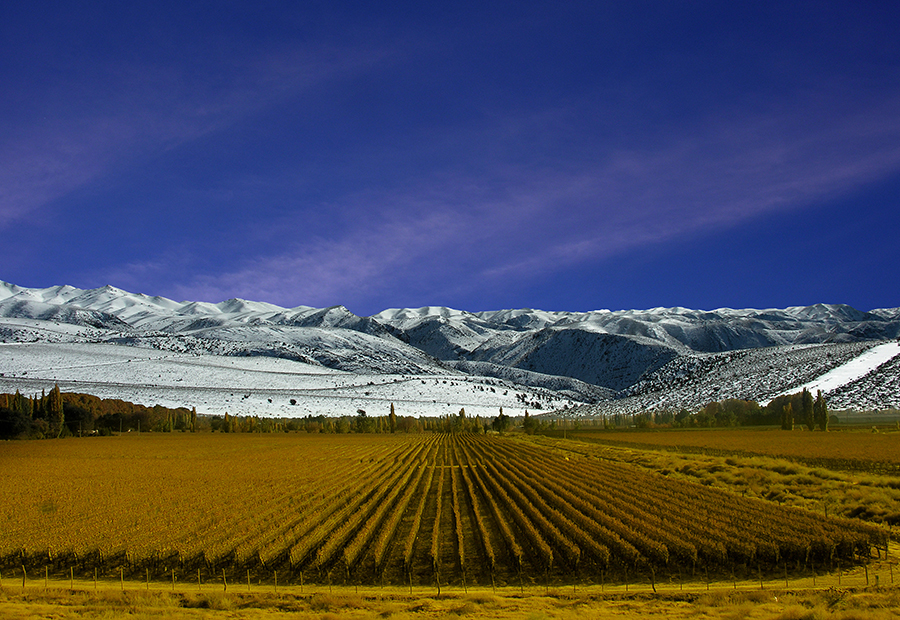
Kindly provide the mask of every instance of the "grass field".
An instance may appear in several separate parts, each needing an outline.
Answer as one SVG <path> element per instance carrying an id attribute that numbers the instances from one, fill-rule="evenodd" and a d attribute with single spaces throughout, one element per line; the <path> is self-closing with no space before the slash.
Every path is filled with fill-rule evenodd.
<path id="1" fill-rule="evenodd" d="M 236 589 L 170 590 L 158 586 L 147 589 L 140 583 L 103 584 L 95 590 L 92 584 L 77 583 L 72 587 L 0 588 L 0 616 L 7 620 L 66 619 L 114 619 L 271 618 L 373 618 L 418 619 L 457 617 L 484 617 L 526 620 L 590 618 L 607 619 L 660 617 L 673 618 L 816 620 L 887 620 L 900 615 L 900 592 L 896 587 L 876 586 L 810 587 L 806 580 L 789 589 L 740 583 L 734 589 L 731 585 L 708 588 L 700 584 L 688 584 L 684 589 L 666 588 L 655 593 L 645 588 L 626 592 L 623 587 L 568 589 L 530 589 L 523 591 L 516 588 L 456 590 L 440 594 L 418 588 L 411 592 L 387 588 L 282 588 L 276 593 L 271 587 L 248 592 Z"/>
<path id="2" fill-rule="evenodd" d="M 676 430 L 613 432 L 605 431 L 583 432 L 576 435 L 576 441 L 536 437 L 532 439 L 551 446 L 565 445 L 579 454 L 626 462 L 652 471 L 740 494 L 822 513 L 866 520 L 884 527 L 900 526 L 900 432 L 873 433 L 863 430 L 827 432 L 733 429 L 712 429 L 694 431 Z M 844 444 L 853 458 L 839 458 L 835 456 Z"/>
<path id="3" fill-rule="evenodd" d="M 811 463 L 819 462 L 838 468 L 844 465 L 859 469 L 884 469 L 885 464 L 896 466 L 895 470 L 900 472 L 900 432 L 895 430 L 874 432 L 868 429 L 841 430 L 825 432 L 802 430 L 799 425 L 793 432 L 773 429 L 758 430 L 749 428 L 735 429 L 686 429 L 649 431 L 633 430 L 622 432 L 596 431 L 584 431 L 568 432 L 569 436 L 576 439 L 634 445 L 688 449 L 699 448 L 711 452 L 719 451 L 801 459 Z"/>

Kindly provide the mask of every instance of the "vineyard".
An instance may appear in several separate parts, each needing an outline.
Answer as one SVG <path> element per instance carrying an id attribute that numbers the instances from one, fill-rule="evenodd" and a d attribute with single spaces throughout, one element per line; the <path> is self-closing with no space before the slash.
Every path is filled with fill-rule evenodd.
<path id="1" fill-rule="evenodd" d="M 8 443 L 0 450 L 0 567 L 66 573 L 190 578 L 201 574 L 296 583 L 375 584 L 490 584 L 652 581 L 703 572 L 734 575 L 846 565 L 884 551 L 884 531 L 857 521 L 835 519 L 646 472 L 627 464 L 565 454 L 550 448 L 504 437 L 471 434 L 313 435 L 148 434 L 95 439 Z"/>

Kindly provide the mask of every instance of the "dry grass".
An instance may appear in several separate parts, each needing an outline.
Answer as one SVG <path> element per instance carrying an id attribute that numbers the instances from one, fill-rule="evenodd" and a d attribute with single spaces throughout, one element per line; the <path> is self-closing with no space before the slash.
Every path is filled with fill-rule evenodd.
<path id="1" fill-rule="evenodd" d="M 575 440 L 563 441 L 533 436 L 532 441 L 556 446 L 570 454 L 576 450 L 582 454 L 630 463 L 671 477 L 682 478 L 744 496 L 755 497 L 834 516 L 857 518 L 881 525 L 900 526 L 900 479 L 897 475 L 833 470 L 820 466 L 810 466 L 781 458 L 757 455 L 739 456 L 715 456 L 587 443 Z M 690 441 L 698 445 L 705 438 L 716 444 L 717 431 L 690 432 L 627 433 L 628 436 L 658 437 L 663 444 L 668 436 L 684 437 L 695 435 Z M 729 438 L 759 434 L 779 435 L 774 431 L 721 431 Z M 784 434 L 822 438 L 853 433 L 796 433 Z"/>
<path id="2" fill-rule="evenodd" d="M 569 438 L 580 437 L 590 440 L 611 441 L 618 443 L 648 446 L 696 448 L 758 454 L 768 456 L 831 460 L 837 461 L 854 460 L 876 463 L 900 464 L 900 432 L 892 431 L 872 432 L 868 430 L 832 430 L 828 432 L 802 430 L 799 426 L 789 433 L 779 429 L 682 429 L 643 431 L 611 432 L 582 431 L 570 434 Z"/>
<path id="3" fill-rule="evenodd" d="M 211 618 L 393 618 L 398 620 L 457 617 L 483 617 L 517 619 L 642 618 L 646 617 L 732 619 L 884 620 L 900 616 L 900 591 L 896 588 L 861 588 L 784 591 L 778 590 L 731 590 L 662 592 L 658 594 L 647 592 L 574 593 L 570 591 L 553 591 L 524 594 L 514 591 L 454 593 L 437 596 L 410 595 L 400 590 L 368 590 L 359 593 L 346 589 L 302 595 L 292 592 L 278 594 L 256 593 L 176 593 L 107 589 L 96 592 L 76 590 L 39 590 L 23 593 L 6 588 L 0 591 L 0 618 L 18 620 L 33 620 L 37 618 L 116 620 L 120 618 L 139 619 L 172 618 L 176 619 Z"/>

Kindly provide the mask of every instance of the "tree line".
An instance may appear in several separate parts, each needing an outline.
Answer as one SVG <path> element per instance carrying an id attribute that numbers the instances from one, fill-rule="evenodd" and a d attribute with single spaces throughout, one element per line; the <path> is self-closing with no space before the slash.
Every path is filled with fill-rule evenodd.
<path id="1" fill-rule="evenodd" d="M 810 392 L 805 388 L 800 393 L 778 396 L 763 406 L 754 400 L 731 399 L 710 402 L 699 410 L 694 412 L 683 409 L 675 413 L 669 412 L 661 412 L 653 414 L 640 414 L 636 426 L 669 425 L 675 427 L 695 427 L 778 426 L 789 431 L 797 424 L 804 424 L 811 430 L 816 427 L 826 431 L 829 423 L 829 415 L 826 400 L 820 390 L 814 400 Z"/>
<path id="2" fill-rule="evenodd" d="M 0 438 L 42 439 L 94 435 L 107 435 L 113 432 L 146 431 L 166 432 L 198 430 L 200 423 L 195 409 L 179 408 L 174 409 L 156 405 L 149 407 L 117 399 L 102 399 L 93 395 L 76 393 L 63 393 L 56 384 L 50 392 L 26 397 L 17 390 L 15 394 L 0 394 Z"/>
<path id="3" fill-rule="evenodd" d="M 435 417 L 397 415 L 393 402 L 385 415 L 370 415 L 360 409 L 353 415 L 330 416 L 322 415 L 288 418 L 263 417 L 252 415 L 198 415 L 195 408 L 169 408 L 158 405 L 149 407 L 117 399 L 103 399 L 93 395 L 77 393 L 61 393 L 57 385 L 48 393 L 24 397 L 17 389 L 16 394 L 0 394 L 0 439 L 38 439 L 76 436 L 107 435 L 116 432 L 215 432 L 242 433 L 302 432 L 311 433 L 419 433 L 423 432 L 464 433 L 503 432 L 509 429 L 513 420 L 501 410 L 495 418 L 470 417 L 466 415 L 464 407 L 458 414 Z"/>
<path id="4" fill-rule="evenodd" d="M 675 426 L 721 427 L 740 426 L 778 426 L 786 430 L 792 430 L 796 424 L 803 424 L 810 430 L 817 428 L 821 430 L 828 430 L 829 418 L 827 403 L 820 389 L 814 399 L 808 389 L 804 388 L 801 392 L 776 397 L 764 406 L 752 400 L 729 399 L 711 402 L 698 412 L 693 414 L 683 412 L 674 417 Z"/>
<path id="5" fill-rule="evenodd" d="M 752 400 L 730 399 L 709 402 L 698 410 L 692 411 L 685 408 L 678 410 L 661 410 L 649 412 L 608 414 L 588 419 L 559 418 L 547 420 L 526 416 L 522 426 L 527 433 L 563 430 L 580 430 L 584 428 L 650 428 L 654 427 L 699 428 L 749 426 L 778 426 L 789 431 L 799 425 L 804 425 L 809 429 L 827 430 L 834 418 L 830 415 L 826 400 L 820 389 L 814 399 L 808 389 L 792 394 L 778 396 L 765 405 Z"/>
<path id="6" fill-rule="evenodd" d="M 17 390 L 14 395 L 0 394 L 0 437 L 4 438 L 21 436 L 38 437 L 60 437 L 67 433 L 68 428 L 65 423 L 64 404 L 58 384 L 48 394 L 44 391 L 40 396 L 36 395 L 32 398 L 25 397 Z"/>
<path id="7" fill-rule="evenodd" d="M 481 433 L 493 430 L 501 432 L 509 429 L 511 418 L 502 413 L 502 407 L 498 416 L 491 419 L 467 416 L 463 407 L 456 415 L 430 416 L 409 416 L 397 415 L 393 402 L 387 415 L 369 415 L 365 410 L 357 410 L 355 415 L 328 416 L 324 415 L 309 415 L 298 418 L 261 418 L 257 416 L 214 415 L 205 420 L 206 430 L 217 432 L 298 432 L 339 434 L 362 433 L 419 433 L 426 432 L 449 433 Z"/>

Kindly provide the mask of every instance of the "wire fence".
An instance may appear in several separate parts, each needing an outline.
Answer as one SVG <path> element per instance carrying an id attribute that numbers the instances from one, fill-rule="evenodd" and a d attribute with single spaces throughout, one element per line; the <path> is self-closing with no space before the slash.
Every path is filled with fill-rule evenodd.
<path id="1" fill-rule="evenodd" d="M 750 579 L 746 573 L 725 578 L 720 575 L 710 578 L 703 574 L 683 575 L 673 574 L 657 580 L 638 575 L 634 580 L 615 579 L 543 580 L 525 577 L 491 585 L 474 585 L 466 580 L 414 584 L 388 583 L 379 586 L 366 583 L 306 581 L 302 574 L 268 571 L 198 569 L 194 570 L 170 569 L 163 571 L 144 570 L 142 575 L 119 568 L 116 574 L 80 571 L 71 566 L 68 571 L 22 568 L 0 571 L 0 589 L 10 591 L 16 589 L 32 589 L 107 590 L 111 589 L 186 592 L 238 592 L 311 594 L 320 592 L 373 591 L 387 592 L 395 591 L 424 596 L 444 593 L 492 590 L 496 592 L 518 592 L 522 594 L 541 594 L 569 592 L 585 594 L 645 592 L 658 593 L 761 589 L 778 591 L 839 588 L 894 587 L 900 578 L 900 567 L 895 557 L 843 570 L 818 573 L 814 570 L 786 571 L 779 576 L 770 572 Z"/>

